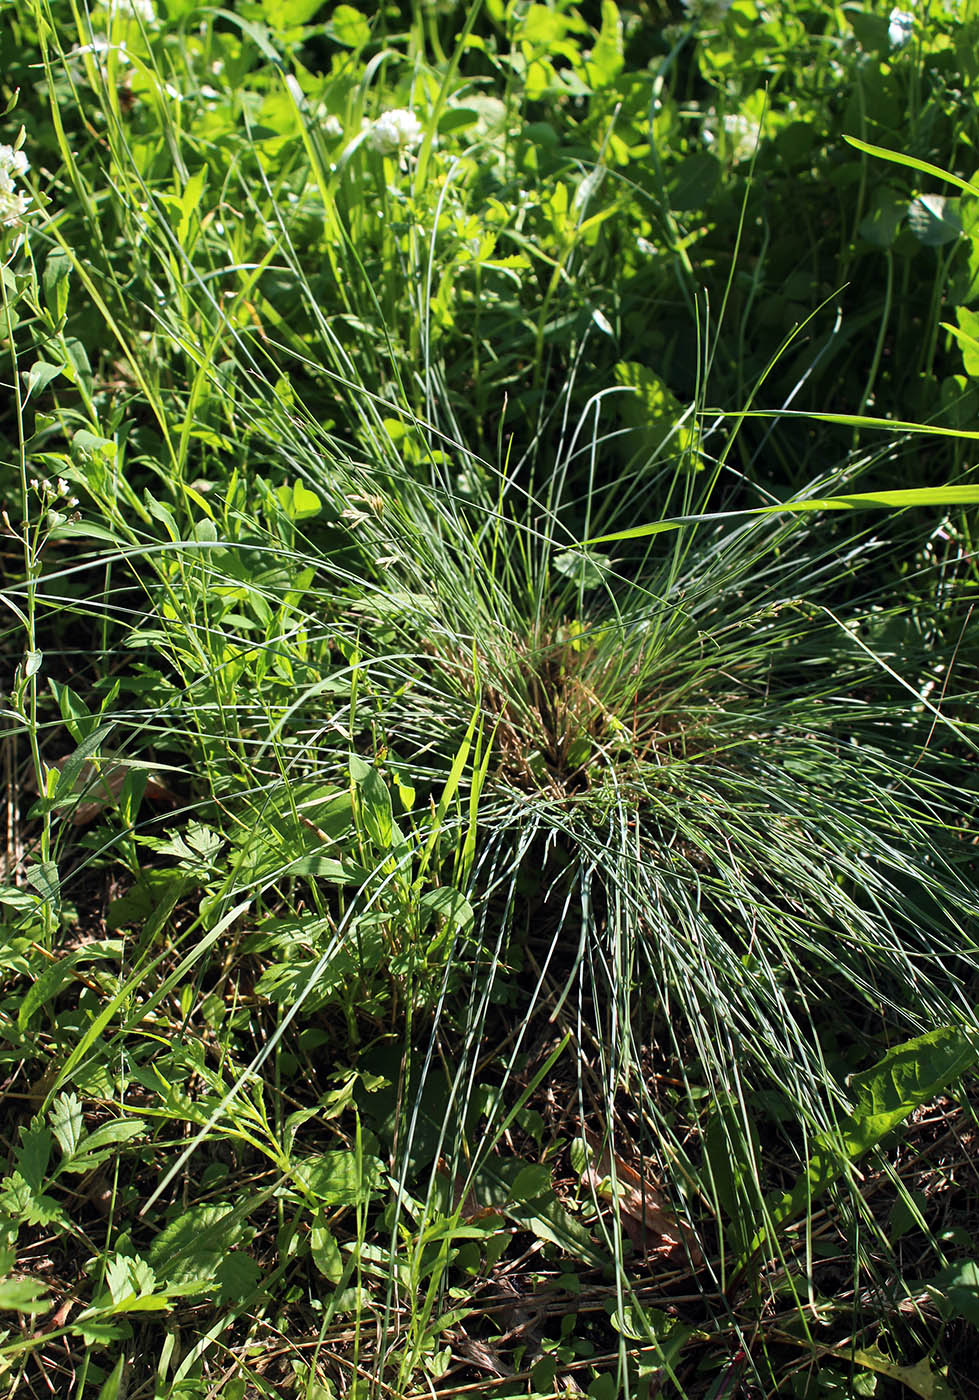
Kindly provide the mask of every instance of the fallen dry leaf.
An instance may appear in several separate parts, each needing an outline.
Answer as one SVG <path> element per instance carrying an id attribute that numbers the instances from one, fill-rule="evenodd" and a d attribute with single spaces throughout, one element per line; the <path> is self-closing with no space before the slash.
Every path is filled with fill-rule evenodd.
<path id="1" fill-rule="evenodd" d="M 677 1220 L 661 1193 L 654 1188 L 648 1176 L 642 1175 L 630 1166 L 592 1131 L 585 1127 L 584 1136 L 592 1155 L 582 1179 L 601 1197 L 617 1203 L 622 1227 L 641 1257 L 681 1255 L 697 1267 L 703 1263 L 703 1257 L 691 1227 Z"/>
<path id="2" fill-rule="evenodd" d="M 106 808 L 116 804 L 128 773 L 132 771 L 132 766 L 123 762 L 102 760 L 98 766 L 90 762 L 84 763 L 75 782 L 74 791 L 82 798 L 70 811 L 70 822 L 76 826 L 86 825 L 97 819 Z M 166 786 L 158 774 L 151 771 L 147 775 L 145 794 L 152 800 L 177 801 L 176 796 Z M 70 755 L 55 762 L 55 767 L 62 770 Z"/>

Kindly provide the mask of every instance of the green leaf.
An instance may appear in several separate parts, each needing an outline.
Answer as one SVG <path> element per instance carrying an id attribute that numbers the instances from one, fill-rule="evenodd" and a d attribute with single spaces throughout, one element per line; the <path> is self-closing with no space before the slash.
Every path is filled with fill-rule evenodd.
<path id="1" fill-rule="evenodd" d="M 442 918 L 450 928 L 463 931 L 471 927 L 474 921 L 474 912 L 470 903 L 461 892 L 452 887 L 440 886 L 426 892 L 419 901 L 419 915 L 420 927 L 423 931 L 432 918 Z"/>
<path id="2" fill-rule="evenodd" d="M 602 0 L 601 11 L 602 20 L 600 34 L 585 65 L 585 71 L 588 83 L 595 89 L 607 87 L 614 83 L 624 65 L 623 25 L 615 0 Z"/>
<path id="3" fill-rule="evenodd" d="M 119 1357 L 118 1361 L 99 1392 L 97 1400 L 117 1400 L 120 1394 L 123 1375 L 126 1363 L 126 1357 L 124 1355 Z"/>
<path id="4" fill-rule="evenodd" d="M 223 1256 L 215 1273 L 215 1281 L 218 1286 L 217 1301 L 221 1304 L 239 1302 L 253 1293 L 262 1276 L 262 1269 L 248 1254 L 239 1249 L 230 1252 Z"/>
<path id="5" fill-rule="evenodd" d="M 669 204 L 675 212 L 699 211 L 704 208 L 716 188 L 722 169 L 721 163 L 716 156 L 707 152 L 695 152 L 682 160 L 676 168 L 668 188 Z"/>
<path id="6" fill-rule="evenodd" d="M 954 1400 L 954 1395 L 943 1374 L 933 1369 L 926 1357 L 912 1366 L 900 1365 L 885 1356 L 876 1346 L 862 1350 L 854 1350 L 846 1359 L 899 1382 L 913 1391 L 924 1400 Z"/>
<path id="7" fill-rule="evenodd" d="M 845 135 L 844 139 L 852 146 L 865 153 L 943 180 L 968 193 L 979 195 L 979 186 L 966 181 L 946 170 L 932 164 L 890 149 L 872 145 L 852 136 Z"/>
<path id="8" fill-rule="evenodd" d="M 46 386 L 63 372 L 63 366 L 50 363 L 39 359 L 23 374 L 28 398 L 35 394 L 43 391 Z"/>
<path id="9" fill-rule="evenodd" d="M 935 1296 L 940 1312 L 945 1319 L 956 1317 L 962 1318 L 975 1327 L 979 1327 L 979 1261 L 973 1259 L 952 1263 L 924 1285 Z"/>
<path id="10" fill-rule="evenodd" d="M 113 1120 L 102 1125 L 84 1138 L 76 1155 L 67 1169 L 77 1173 L 89 1171 L 116 1155 L 115 1148 L 146 1132 L 146 1123 L 138 1118 Z"/>
<path id="11" fill-rule="evenodd" d="M 105 724 L 96 729 L 85 738 L 64 762 L 59 773 L 53 796 L 56 802 L 75 793 L 84 769 L 93 755 L 114 728 L 114 724 Z"/>
<path id="12" fill-rule="evenodd" d="M 553 562 L 555 570 L 581 589 L 589 590 L 602 586 L 610 572 L 610 566 L 603 556 L 583 548 L 566 550 L 555 556 Z"/>
<path id="13" fill-rule="evenodd" d="M 188 1295 L 207 1291 L 216 1279 L 223 1260 L 233 1247 L 251 1237 L 252 1231 L 229 1204 L 192 1207 L 167 1225 L 154 1240 L 149 1251 L 149 1257 L 158 1277 L 164 1280 L 167 1291 Z"/>
<path id="14" fill-rule="evenodd" d="M 43 1296 L 46 1290 L 44 1286 L 30 1279 L 21 1279 L 7 1278 L 0 1281 L 0 1309 L 4 1309 L 33 1314 L 49 1310 L 53 1304 Z"/>
<path id="15" fill-rule="evenodd" d="M 898 191 L 889 186 L 884 186 L 875 193 L 871 209 L 858 226 L 858 233 L 866 241 L 880 248 L 890 247 L 896 239 L 902 223 L 908 211 L 907 199 Z"/>
<path id="16" fill-rule="evenodd" d="M 341 4 L 336 6 L 327 25 L 327 31 L 338 44 L 350 48 L 360 48 L 370 40 L 370 26 L 363 14 L 351 5 Z"/>
<path id="17" fill-rule="evenodd" d="M 314 1264 L 321 1274 L 331 1283 L 339 1283 L 343 1273 L 343 1259 L 335 1237 L 323 1222 L 323 1213 L 317 1210 L 311 1232 L 311 1252 Z"/>
<path id="18" fill-rule="evenodd" d="M 48 1117 L 49 1126 L 60 1146 L 64 1159 L 71 1160 L 84 1136 L 83 1113 L 81 1102 L 73 1092 L 59 1094 L 55 1099 Z"/>
<path id="19" fill-rule="evenodd" d="M 928 1102 L 979 1064 L 979 1040 L 976 1035 L 955 1025 L 937 1029 L 892 1048 L 875 1066 L 851 1077 L 848 1084 L 855 1097 L 854 1110 L 839 1125 L 836 1131 L 817 1134 L 811 1148 L 807 1167 L 788 1194 L 768 1201 L 768 1217 L 775 1228 L 803 1213 L 827 1188 L 919 1107 Z"/>
<path id="20" fill-rule="evenodd" d="M 376 1158 L 368 1157 L 358 1160 L 357 1154 L 352 1151 L 334 1150 L 305 1158 L 293 1164 L 292 1175 L 301 1188 L 321 1206 L 354 1205 L 368 1199 L 372 1190 L 380 1179 L 381 1164 Z"/>
<path id="21" fill-rule="evenodd" d="M 56 321 L 60 322 L 66 313 L 69 291 L 70 259 L 64 251 L 56 248 L 49 253 L 46 259 L 42 279 L 45 300 Z"/>
<path id="22" fill-rule="evenodd" d="M 934 194 L 919 195 L 908 207 L 908 226 L 919 242 L 928 247 L 938 247 L 954 241 L 962 234 L 962 225 L 958 210 L 958 201 Z"/>
<path id="23" fill-rule="evenodd" d="M 284 485 L 276 489 L 276 496 L 285 513 L 290 520 L 297 521 L 317 516 L 322 510 L 322 501 L 298 479 L 292 486 Z"/>
<path id="24" fill-rule="evenodd" d="M 365 830 L 372 843 L 380 850 L 386 850 L 391 846 L 394 832 L 392 803 L 390 793 L 383 779 L 376 769 L 357 756 L 352 754 L 349 760 L 350 773 L 359 794 L 361 813 Z"/>
<path id="25" fill-rule="evenodd" d="M 956 310 L 956 317 L 959 323 L 958 328 L 946 323 L 941 323 L 943 328 L 950 332 L 957 340 L 962 350 L 964 370 L 968 376 L 979 379 L 979 313 L 959 306 Z"/>
<path id="26" fill-rule="evenodd" d="M 979 484 L 881 491 L 823 498 L 788 501 L 775 505 L 734 512 L 677 517 L 589 539 L 583 542 L 584 546 L 641 538 L 681 528 L 685 525 L 705 523 L 741 516 L 765 516 L 784 512 L 799 513 L 827 510 L 847 510 L 878 507 L 892 509 L 915 507 L 973 504 L 979 502 Z M 880 420 L 862 419 L 856 415 L 819 414 L 814 416 L 823 421 L 843 422 L 852 426 L 890 427 L 923 431 L 951 437 L 979 438 L 979 433 L 930 427 L 926 429 L 906 423 L 886 424 Z M 750 414 L 745 416 L 769 416 Z"/>
<path id="27" fill-rule="evenodd" d="M 126 1298 L 152 1295 L 156 1281 L 155 1272 L 149 1264 L 138 1256 L 128 1257 L 116 1253 L 107 1263 L 105 1273 L 105 1282 L 114 1303 L 118 1304 Z"/>
<path id="28" fill-rule="evenodd" d="M 15 1152 L 14 1159 L 16 1169 L 35 1192 L 40 1190 L 47 1172 L 53 1143 L 52 1134 L 39 1118 L 35 1118 L 28 1126 L 21 1126 L 19 1130 L 20 1142 Z"/>
<path id="29" fill-rule="evenodd" d="M 65 984 L 73 980 L 75 960 L 72 954 L 67 954 L 45 968 L 27 990 L 18 1009 L 17 1020 L 18 1029 L 22 1031 L 26 1029 L 35 1013 L 41 1008 L 54 1000 Z"/>

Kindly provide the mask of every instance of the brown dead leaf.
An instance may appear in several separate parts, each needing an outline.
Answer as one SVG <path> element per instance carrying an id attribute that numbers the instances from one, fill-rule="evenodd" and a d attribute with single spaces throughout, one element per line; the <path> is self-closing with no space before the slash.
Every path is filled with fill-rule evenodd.
<path id="1" fill-rule="evenodd" d="M 583 1178 L 600 1197 L 617 1203 L 622 1227 L 641 1257 L 681 1255 L 697 1267 L 703 1263 L 703 1257 L 692 1229 L 674 1216 L 662 1194 L 654 1188 L 648 1175 L 642 1175 L 629 1165 L 591 1130 L 584 1128 L 584 1137 L 593 1156 Z"/>
<path id="2" fill-rule="evenodd" d="M 132 769 L 131 765 L 122 762 L 102 760 L 97 766 L 91 762 L 83 763 L 73 789 L 82 798 L 70 812 L 71 823 L 76 826 L 88 825 L 99 817 L 103 811 L 117 803 L 127 775 Z M 152 800 L 178 802 L 175 794 L 167 788 L 158 774 L 151 771 L 147 775 L 145 795 Z M 68 756 L 55 762 L 55 767 L 62 770 L 68 760 Z"/>

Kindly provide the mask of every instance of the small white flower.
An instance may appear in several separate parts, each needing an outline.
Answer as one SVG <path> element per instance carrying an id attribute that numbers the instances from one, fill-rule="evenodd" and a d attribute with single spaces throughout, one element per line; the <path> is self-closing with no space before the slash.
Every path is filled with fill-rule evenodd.
<path id="1" fill-rule="evenodd" d="M 897 48 L 909 41 L 913 34 L 914 18 L 912 13 L 896 8 L 890 12 L 888 20 L 888 37 L 891 47 Z"/>
<path id="2" fill-rule="evenodd" d="M 31 201 L 29 197 L 21 192 L 15 192 L 10 188 L 5 188 L 0 180 L 0 224 L 10 226 L 21 222 L 28 211 Z"/>
<path id="3" fill-rule="evenodd" d="M 29 168 L 28 160 L 23 150 L 16 150 L 8 145 L 0 145 L 0 174 L 10 180 L 14 177 L 22 177 Z"/>
<path id="4" fill-rule="evenodd" d="M 78 506 L 79 502 L 78 498 L 74 496 L 69 496 L 66 503 L 68 507 L 73 509 Z"/>
<path id="5" fill-rule="evenodd" d="M 35 491 L 38 491 L 40 488 L 40 483 L 37 477 L 32 477 L 30 480 L 30 488 Z"/>
<path id="6" fill-rule="evenodd" d="M 57 480 L 57 494 L 65 499 L 69 494 L 70 489 L 66 479 L 59 477 Z"/>
<path id="7" fill-rule="evenodd" d="M 342 137 L 344 129 L 342 124 L 338 117 L 332 114 L 328 114 L 323 122 L 323 131 L 325 136 L 332 140 Z"/>
<path id="8" fill-rule="evenodd" d="M 371 124 L 367 138 L 370 147 L 384 156 L 405 153 L 415 148 L 421 143 L 424 133 L 423 127 L 415 114 L 407 109 L 393 109 L 384 113 Z"/>

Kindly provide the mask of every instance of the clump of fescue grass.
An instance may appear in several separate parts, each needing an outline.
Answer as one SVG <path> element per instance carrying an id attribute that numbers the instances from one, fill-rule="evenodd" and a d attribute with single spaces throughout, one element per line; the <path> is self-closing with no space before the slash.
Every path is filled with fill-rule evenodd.
<path id="1" fill-rule="evenodd" d="M 572 1048 L 556 1130 L 569 1138 L 592 1126 L 646 1154 L 651 1174 L 706 1247 L 701 1281 L 732 1292 L 709 1305 L 748 1331 L 762 1314 L 744 1258 L 766 1229 L 768 1194 L 807 1169 L 813 1137 L 832 1133 L 849 1105 L 845 1076 L 903 1038 L 950 1022 L 973 1027 L 976 895 L 969 865 L 974 826 L 967 672 L 948 647 L 965 622 L 968 557 L 939 569 L 917 519 L 851 526 L 813 515 L 744 521 L 733 509 L 772 503 L 766 492 L 729 466 L 736 439 L 721 440 L 703 396 L 653 449 L 623 454 L 612 385 L 597 385 L 576 417 L 578 363 L 542 355 L 546 300 L 538 322 L 537 421 L 520 425 L 521 460 L 509 460 L 505 402 L 477 450 L 459 429 L 460 405 L 430 347 L 437 224 L 393 232 L 409 201 L 410 160 L 378 171 L 353 150 L 331 169 L 303 112 L 310 171 L 266 170 L 252 145 L 240 194 L 250 218 L 174 223 L 171 202 L 119 144 L 112 176 L 121 226 L 140 230 L 134 284 L 108 308 L 127 363 L 124 392 L 64 404 L 61 428 L 103 432 L 109 447 L 75 440 L 73 469 L 96 544 L 48 556 L 45 607 L 100 616 L 97 692 L 124 760 L 168 762 L 187 805 L 161 832 L 133 822 L 137 796 L 80 864 L 177 860 L 198 905 L 175 940 L 195 980 L 181 1026 L 220 988 L 240 969 L 252 1022 L 223 1045 L 206 1113 L 185 1112 L 202 1139 L 239 1135 L 248 1095 L 303 1075 L 279 1053 L 326 1008 L 337 1069 L 369 1073 L 371 1039 L 393 1038 L 404 1061 L 387 1164 L 399 1192 L 356 1264 L 416 1273 L 370 1284 L 375 1298 L 398 1288 L 410 1322 L 389 1339 L 379 1310 L 378 1372 L 411 1383 L 423 1321 L 447 1275 L 421 1273 L 427 1228 L 474 1188 L 533 1067 L 561 1034 Z M 875 478 L 887 459 L 852 456 L 801 493 L 816 497 Z M 687 523 L 652 541 L 585 549 L 582 538 L 680 514 Z M 804 1239 L 796 1235 L 765 1241 L 801 1298 L 808 1283 Z M 306 234 L 328 259 L 343 310 L 330 320 L 307 258 Z M 894 1260 L 873 1221 L 852 1247 L 857 1267 L 886 1272 Z M 424 1125 L 426 1084 L 443 1097 L 439 1152 L 414 1151 Z M 267 1151 L 279 1171 L 306 1122 L 268 1127 Z M 619 1302 L 631 1287 L 621 1230 L 609 1230 Z M 240 910 L 258 926 L 211 953 L 210 939 Z M 385 280 L 374 283 L 359 254 L 383 222 L 378 254 Z M 370 172 L 385 219 L 342 174 Z M 163 104 L 160 116 L 175 150 L 197 151 Z M 366 90 L 350 86 L 344 116 L 357 131 Z M 841 1218 L 861 1218 L 860 1192 L 840 1186 Z M 75 833 L 56 826 L 53 856 L 70 858 Z M 413 218 L 436 218 L 419 175 Z M 183 1160 L 175 1148 L 152 1190 L 162 1192 Z M 740 1250 L 722 1237 L 736 1205 Z M 725 1190 L 717 1137 L 737 1188 Z M 104 91 L 110 132 L 123 131 Z M 139 391 L 136 429 L 125 397 Z"/>

